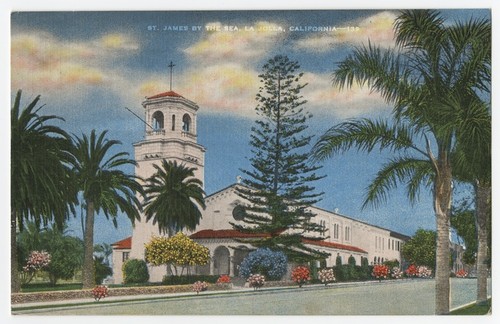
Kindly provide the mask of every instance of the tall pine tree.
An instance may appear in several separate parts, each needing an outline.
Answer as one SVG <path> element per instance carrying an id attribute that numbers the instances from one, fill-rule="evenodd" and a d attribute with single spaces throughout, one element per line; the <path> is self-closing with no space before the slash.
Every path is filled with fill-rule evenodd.
<path id="1" fill-rule="evenodd" d="M 310 183 L 322 178 L 315 173 L 320 168 L 309 163 L 308 146 L 312 136 L 304 134 L 307 128 L 306 121 L 313 116 L 304 111 L 303 106 L 307 103 L 299 93 L 307 85 L 299 82 L 304 73 L 299 73 L 299 64 L 285 56 L 276 56 L 263 65 L 263 74 L 259 75 L 262 84 L 256 97 L 257 102 L 256 111 L 258 117 L 252 130 L 251 143 L 253 155 L 250 159 L 252 170 L 240 170 L 246 175 L 242 181 L 242 185 L 237 187 L 237 194 L 249 203 L 245 208 L 243 221 L 237 224 L 232 222 L 232 227 L 244 233 L 260 234 L 244 241 L 256 247 L 266 247 L 284 252 L 291 261 L 301 262 L 326 258 L 327 254 L 305 245 L 303 240 L 311 240 L 315 241 L 325 239 L 318 235 L 325 229 L 311 220 L 314 216 L 309 207 L 318 202 L 322 193 L 316 193 Z"/>

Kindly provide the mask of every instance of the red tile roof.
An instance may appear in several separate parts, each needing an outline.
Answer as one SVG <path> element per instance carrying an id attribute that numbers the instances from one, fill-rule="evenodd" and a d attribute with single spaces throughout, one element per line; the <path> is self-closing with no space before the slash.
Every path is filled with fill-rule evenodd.
<path id="1" fill-rule="evenodd" d="M 146 98 L 149 99 L 154 99 L 166 97 L 176 97 L 183 98 L 182 96 L 177 93 L 173 91 L 168 91 Z"/>
<path id="2" fill-rule="evenodd" d="M 110 245 L 115 249 L 131 249 L 132 239 L 132 237 L 128 237 L 124 239 L 119 241 L 112 244 Z"/>
<path id="3" fill-rule="evenodd" d="M 363 253 L 367 253 L 367 252 L 357 247 L 348 245 L 331 242 L 321 241 L 317 241 L 305 239 L 304 238 L 303 243 L 308 244 L 320 246 L 324 247 L 328 247 L 338 249 L 346 250 L 350 251 Z"/>
<path id="4" fill-rule="evenodd" d="M 231 229 L 223 230 L 213 230 L 209 229 L 207 230 L 202 230 L 191 235 L 190 238 L 194 239 L 217 238 L 244 238 L 265 237 L 270 236 L 266 234 L 261 234 L 243 233 L 236 230 Z"/>
<path id="5" fill-rule="evenodd" d="M 267 234 L 259 234 L 243 233 L 236 230 L 231 229 L 221 230 L 210 230 L 202 230 L 191 235 L 190 238 L 195 239 L 204 239 L 227 238 L 249 238 L 266 237 L 270 236 Z M 367 252 L 357 247 L 353 246 L 336 243 L 332 242 L 318 241 L 303 239 L 303 243 L 307 244 L 331 248 L 363 253 L 367 253 Z"/>

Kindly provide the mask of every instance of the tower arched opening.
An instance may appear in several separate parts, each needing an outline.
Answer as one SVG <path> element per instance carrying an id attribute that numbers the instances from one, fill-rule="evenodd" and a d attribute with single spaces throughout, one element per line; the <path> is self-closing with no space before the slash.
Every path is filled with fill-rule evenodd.
<path id="1" fill-rule="evenodd" d="M 156 111 L 152 116 L 152 125 L 155 131 L 156 130 L 160 130 L 164 129 L 164 116 L 162 112 L 160 111 Z"/>

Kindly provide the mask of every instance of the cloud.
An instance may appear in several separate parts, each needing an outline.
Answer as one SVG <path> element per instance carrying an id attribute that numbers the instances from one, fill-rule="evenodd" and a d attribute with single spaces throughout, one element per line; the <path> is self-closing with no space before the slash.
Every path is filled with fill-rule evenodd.
<path id="1" fill-rule="evenodd" d="M 337 117 L 342 118 L 347 118 L 358 117 L 368 113 L 377 112 L 382 109 L 386 109 L 387 105 L 381 96 L 376 93 L 373 93 L 365 87 L 361 88 L 359 85 L 355 84 L 350 88 L 340 90 L 332 85 L 331 79 L 330 75 L 322 74 L 305 73 L 303 79 L 308 85 L 303 89 L 302 94 L 308 102 L 308 106 L 311 112 L 316 113 L 322 113 L 333 114 Z"/>
<path id="2" fill-rule="evenodd" d="M 189 59 L 195 61 L 202 60 L 207 63 L 219 62 L 223 61 L 240 62 L 240 63 L 259 60 L 284 36 L 283 32 L 279 31 L 280 25 L 270 22 L 260 21 L 251 26 L 252 31 L 246 31 L 242 26 L 237 32 L 224 31 L 224 26 L 219 22 L 214 22 L 206 25 L 218 31 L 210 31 L 205 38 L 185 49 L 184 52 Z"/>
<path id="3" fill-rule="evenodd" d="M 120 72 L 109 63 L 138 50 L 139 46 L 132 38 L 126 35 L 117 33 L 104 35 L 98 38 L 87 41 L 65 41 L 45 32 L 31 32 L 29 33 L 14 33 L 11 40 L 11 85 L 13 89 L 23 89 L 33 93 L 58 94 L 65 93 L 69 96 L 83 94 L 82 87 L 109 86 L 119 78 Z"/>
<path id="4" fill-rule="evenodd" d="M 201 107 L 201 111 L 207 113 L 231 113 L 246 116 L 254 116 L 255 99 L 254 99 L 259 87 L 258 72 L 235 63 L 221 63 L 208 66 L 188 69 L 183 74 L 178 76 L 174 82 L 173 90 L 184 96 L 186 98 L 195 102 Z M 152 77 L 140 83 L 137 88 L 137 92 L 141 97 L 154 95 L 165 91 L 168 87 L 164 77 Z"/>
<path id="5" fill-rule="evenodd" d="M 97 42 L 99 44 L 105 49 L 118 50 L 134 51 L 139 49 L 139 45 L 136 40 L 132 39 L 127 35 L 116 33 L 111 33 L 113 34 L 108 34 L 101 37 Z"/>
<path id="6" fill-rule="evenodd" d="M 296 41 L 294 45 L 296 50 L 305 50 L 311 52 L 323 52 L 330 51 L 340 44 L 354 44 L 356 45 L 367 44 L 369 40 L 372 44 L 387 48 L 395 45 L 394 36 L 393 24 L 397 16 L 393 13 L 388 11 L 384 11 L 363 19 L 351 22 L 345 25 L 352 28 L 346 29 L 338 29 L 334 31 L 318 34 L 312 34 L 313 36 L 305 37 Z"/>

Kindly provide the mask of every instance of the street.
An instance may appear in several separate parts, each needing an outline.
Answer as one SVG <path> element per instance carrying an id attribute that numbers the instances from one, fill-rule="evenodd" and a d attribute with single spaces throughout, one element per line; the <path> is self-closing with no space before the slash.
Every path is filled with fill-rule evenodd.
<path id="1" fill-rule="evenodd" d="M 346 286 L 337 283 L 327 287 L 318 286 L 313 287 L 276 290 L 248 291 L 240 293 L 213 295 L 196 295 L 176 298 L 129 302 L 123 302 L 112 304 L 97 303 L 89 305 L 26 311 L 13 311 L 13 314 L 56 315 L 434 315 L 434 280 L 393 280 L 389 281 L 364 283 Z M 453 278 L 451 282 L 452 292 L 451 309 L 467 304 L 475 300 L 476 292 L 476 279 L 461 279 Z"/>

